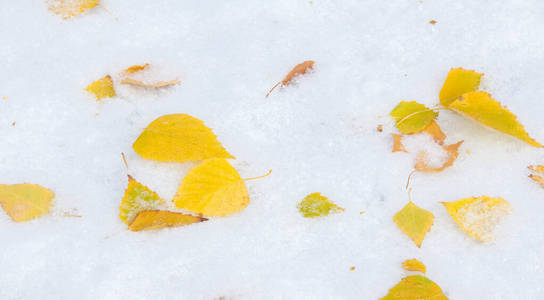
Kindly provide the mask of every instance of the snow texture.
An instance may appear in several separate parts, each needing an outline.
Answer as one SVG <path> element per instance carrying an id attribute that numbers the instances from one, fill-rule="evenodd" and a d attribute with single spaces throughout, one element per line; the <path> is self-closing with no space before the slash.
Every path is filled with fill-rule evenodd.
<path id="1" fill-rule="evenodd" d="M 188 1 L 103 0 L 100 6 L 68 21 L 48 11 L 45 1 L 3 1 L 0 13 L 0 98 L 0 142 L 0 183 L 37 183 L 56 192 L 54 214 L 25 223 L 14 223 L 0 210 L 0 299 L 258 299 L 378 299 L 408 273 L 400 267 L 405 259 L 417 258 L 427 266 L 427 276 L 441 286 L 449 299 L 543 299 L 544 189 L 527 178 L 526 165 L 544 163 L 544 151 L 481 126 L 454 113 L 441 110 L 438 122 L 448 136 L 447 145 L 464 139 L 456 165 L 436 174 L 416 173 L 412 179 L 412 201 L 435 215 L 435 223 L 419 248 L 396 227 L 391 217 L 408 202 L 405 183 L 414 163 L 409 153 L 391 153 L 393 125 L 388 113 L 400 100 L 415 100 L 432 107 L 450 67 L 463 67 L 485 73 L 481 87 L 513 111 L 536 141 L 544 142 L 544 18 L 543 0 L 509 1 L 433 0 L 365 1 L 360 0 Z M 186 113 L 203 120 L 237 159 L 232 163 L 244 179 L 273 171 L 269 178 L 247 182 L 251 204 L 240 213 L 185 227 L 151 232 L 130 232 L 118 217 L 120 202 L 127 184 L 127 172 L 167 200 L 172 198 L 183 176 L 196 164 L 164 163 L 143 160 L 130 147 L 147 123 L 169 113 Z M 480 243 L 461 231 L 439 202 L 480 195 L 504 197 L 514 208 L 491 243 Z M 148 62 L 152 66 L 143 78 L 160 80 L 181 79 L 181 84 L 156 92 L 119 84 L 118 73 L 129 66 Z M 311 192 L 320 192 L 346 211 L 321 218 L 303 219 L 296 208 L 297 203 Z M 316 62 L 314 73 L 299 77 L 294 85 L 276 90 L 265 100 L 264 94 L 295 65 L 310 58 Z M 118 97 L 97 102 L 83 88 L 109 73 L 115 78 Z M 82 214 L 82 218 L 63 217 L 64 212 Z M 126 154 L 129 170 L 122 163 L 121 152 Z M 381 123 L 385 129 L 380 133 L 375 128 Z"/>

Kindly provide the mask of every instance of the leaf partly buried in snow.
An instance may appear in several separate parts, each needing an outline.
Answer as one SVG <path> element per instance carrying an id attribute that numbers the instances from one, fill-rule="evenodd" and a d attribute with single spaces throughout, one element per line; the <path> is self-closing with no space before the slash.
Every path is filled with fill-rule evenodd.
<path id="1" fill-rule="evenodd" d="M 406 134 L 410 134 L 419 132 L 425 129 L 430 123 L 433 120 L 438 116 L 438 113 L 415 101 L 402 101 L 390 112 L 390 116 L 396 121 L 396 126 L 402 133 Z"/>
<path id="2" fill-rule="evenodd" d="M 424 264 L 420 261 L 416 259 L 410 259 L 403 262 L 402 265 L 403 268 L 408 271 L 417 271 L 422 273 L 426 273 L 426 268 Z"/>
<path id="3" fill-rule="evenodd" d="M 473 237 L 484 242 L 493 240 L 493 230 L 504 216 L 509 214 L 512 210 L 509 203 L 501 197 L 495 198 L 487 196 L 483 196 L 479 197 L 471 197 L 452 202 L 441 202 L 455 221 L 460 227 L 463 230 Z"/>
<path id="4" fill-rule="evenodd" d="M 150 64 L 146 63 L 142 65 L 134 65 L 129 67 L 122 72 L 121 75 L 124 75 L 133 74 L 140 71 L 147 69 L 150 66 L 148 65 Z"/>
<path id="5" fill-rule="evenodd" d="M 312 193 L 305 197 L 297 206 L 297 207 L 301 214 L 305 217 L 312 217 L 323 216 L 345 210 L 338 206 L 319 193 Z"/>
<path id="6" fill-rule="evenodd" d="M 404 136 L 397 134 L 392 134 L 392 135 L 394 139 L 393 145 L 392 152 L 407 152 L 402 142 L 402 137 Z"/>
<path id="7" fill-rule="evenodd" d="M 167 81 L 161 81 L 154 83 L 147 83 L 129 78 L 126 78 L 121 81 L 121 84 L 125 84 L 149 88 L 158 88 L 165 87 L 173 85 L 178 84 L 180 81 L 176 79 L 175 80 Z"/>
<path id="8" fill-rule="evenodd" d="M 164 200 L 148 188 L 135 180 L 134 178 L 128 175 L 129 182 L 120 206 L 120 219 L 127 224 L 130 224 L 138 213 L 142 211 L 157 209 L 160 205 L 164 204 Z"/>
<path id="9" fill-rule="evenodd" d="M 173 200 L 177 207 L 183 209 L 206 216 L 225 216 L 243 210 L 249 203 L 249 197 L 244 180 L 240 178 L 238 173 L 226 159 L 210 159 L 203 162 L 203 163 L 191 169 L 182 181 Z"/>
<path id="10" fill-rule="evenodd" d="M 542 147 L 542 145 L 530 137 L 524 128 L 522 124 L 517 121 L 517 117 L 506 108 L 502 106 L 499 102 L 492 98 L 491 95 L 485 92 L 478 91 L 464 94 L 459 98 L 450 104 L 449 108 L 457 112 L 482 124 L 506 134 L 513 136 L 535 147 Z"/>
<path id="11" fill-rule="evenodd" d="M 482 73 L 478 73 L 472 70 L 466 70 L 462 68 L 452 68 L 449 72 L 442 88 L 439 95 L 440 104 L 447 107 L 454 101 L 459 97 L 465 93 L 475 91 L 478 87 L 480 83 L 480 79 L 483 74 Z"/>
<path id="12" fill-rule="evenodd" d="M 404 278 L 396 285 L 390 289 L 388 294 L 379 300 L 446 300 L 448 299 L 443 293 L 440 287 L 435 283 L 426 277 L 419 275 L 412 275 Z"/>
<path id="13" fill-rule="evenodd" d="M 444 142 L 446 138 L 446 136 L 439 126 L 436 121 L 432 120 L 429 124 L 430 125 L 426 126 L 423 132 L 429 134 L 437 144 L 442 145 L 443 145 Z"/>
<path id="14" fill-rule="evenodd" d="M 85 90 L 95 95 L 98 101 L 99 100 L 103 98 L 111 98 L 116 96 L 115 89 L 114 91 L 113 83 L 112 79 L 110 75 L 108 75 L 92 83 L 88 86 L 87 86 Z"/>
<path id="15" fill-rule="evenodd" d="M 448 154 L 447 158 L 443 165 L 439 167 L 433 167 L 427 164 L 427 153 L 422 151 L 418 155 L 416 159 L 415 165 L 414 167 L 416 171 L 423 172 L 439 172 L 453 165 L 459 154 L 458 150 L 463 141 L 458 142 L 458 143 L 445 146 L 442 147 Z"/>
<path id="16" fill-rule="evenodd" d="M 49 0 L 49 10 L 56 14 L 60 15 L 64 18 L 70 18 L 79 15 L 92 8 L 93 8 L 99 4 L 100 0 Z"/>
<path id="17" fill-rule="evenodd" d="M 175 162 L 196 161 L 214 158 L 235 158 L 223 148 L 210 128 L 206 127 L 202 121 L 186 114 L 172 114 L 159 117 L 147 126 L 143 132 L 133 144 L 133 148 L 138 154 L 144 158 L 158 161 L 169 162 Z"/>
<path id="18" fill-rule="evenodd" d="M 281 82 L 279 82 L 271 88 L 271 90 L 267 93 L 266 97 L 268 97 L 273 90 L 280 84 L 284 86 L 288 85 L 294 77 L 304 74 L 309 70 L 313 69 L 314 61 L 310 60 L 301 63 L 295 66 L 284 78 Z"/>
<path id="19" fill-rule="evenodd" d="M 152 230 L 165 228 L 170 227 L 178 227 L 200 222 L 208 220 L 207 219 L 195 216 L 174 212 L 169 211 L 153 210 L 148 210 L 146 211 L 142 211 L 137 214 L 132 222 L 130 223 L 129 228 L 131 231 L 135 231 Z"/>
<path id="20" fill-rule="evenodd" d="M 25 183 L 23 184 L 14 184 L 12 185 L 0 184 L 0 203 L 5 212 L 10 216 L 13 221 L 18 222 L 22 222 L 31 220 L 35 218 L 40 217 L 49 213 L 52 206 L 52 200 L 55 195 L 52 191 L 39 185 Z"/>
<path id="21" fill-rule="evenodd" d="M 412 202 L 410 201 L 405 207 L 394 215 L 393 220 L 402 231 L 405 234 L 412 239 L 417 246 L 420 247 L 423 241 L 426 234 L 430 229 L 433 224 L 434 220 L 434 216 L 432 213 L 417 206 Z"/>

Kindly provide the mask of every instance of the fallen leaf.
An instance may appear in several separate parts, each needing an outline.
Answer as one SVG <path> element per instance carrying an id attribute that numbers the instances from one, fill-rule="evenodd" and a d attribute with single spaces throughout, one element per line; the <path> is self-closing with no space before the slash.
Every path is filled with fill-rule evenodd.
<path id="1" fill-rule="evenodd" d="M 174 212 L 169 211 L 153 210 L 149 210 L 145 211 L 142 211 L 137 214 L 132 222 L 130 223 L 129 228 L 132 231 L 139 231 L 160 229 L 170 227 L 178 227 L 200 222 L 207 221 L 207 219 L 195 216 Z"/>
<path id="2" fill-rule="evenodd" d="M 480 197 L 471 197 L 452 202 L 441 202 L 462 230 L 466 232 L 471 236 L 481 241 L 485 242 L 493 240 L 492 232 L 502 218 L 506 215 L 510 213 L 512 209 L 507 201 L 500 197 L 494 198 L 487 196 L 482 196 Z"/>
<path id="3" fill-rule="evenodd" d="M 429 23 L 433 25 L 437 23 L 437 21 L 435 20 L 430 20 Z"/>
<path id="4" fill-rule="evenodd" d="M 13 221 L 18 222 L 24 222 L 49 214 L 52 206 L 52 200 L 55 195 L 52 191 L 39 185 L 26 183 L 22 184 L 14 184 L 12 185 L 0 184 L 0 203 L 5 212 L 10 216 Z"/>
<path id="5" fill-rule="evenodd" d="M 181 81 L 177 80 L 165 81 L 161 81 L 154 83 L 147 83 L 129 78 L 126 78 L 121 81 L 121 84 L 127 84 L 141 87 L 152 88 L 158 88 L 165 87 L 177 84 Z"/>
<path id="6" fill-rule="evenodd" d="M 416 171 L 425 172 L 439 172 L 453 165 L 459 154 L 458 150 L 463 141 L 458 142 L 458 143 L 445 146 L 442 147 L 448 154 L 448 158 L 441 167 L 436 168 L 428 165 L 426 161 L 427 161 L 426 156 L 427 156 L 426 152 L 421 151 L 416 158 L 416 162 L 414 167 Z"/>
<path id="7" fill-rule="evenodd" d="M 419 275 L 412 275 L 404 278 L 396 285 L 390 289 L 388 294 L 380 300 L 446 300 L 448 299 L 443 293 L 440 287 L 435 283 L 426 277 Z"/>
<path id="8" fill-rule="evenodd" d="M 532 165 L 528 167 L 531 171 L 536 173 L 543 174 L 544 176 L 544 165 Z M 529 177 L 539 184 L 544 188 L 544 178 L 540 176 L 531 174 L 530 173 Z"/>
<path id="9" fill-rule="evenodd" d="M 531 174 L 528 176 L 533 180 L 538 183 L 544 188 L 544 178 L 540 176 Z"/>
<path id="10" fill-rule="evenodd" d="M 383 132 L 383 125 L 378 125 L 377 128 L 378 133 L 379 132 Z"/>
<path id="11" fill-rule="evenodd" d="M 417 246 L 420 247 L 426 234 L 430 229 L 433 224 L 434 220 L 434 216 L 432 213 L 417 206 L 412 202 L 410 201 L 406 206 L 394 215 L 393 220 L 402 231 L 405 234 L 412 239 Z"/>
<path id="12" fill-rule="evenodd" d="M 434 119 L 438 116 L 438 113 L 415 101 L 402 101 L 390 112 L 390 116 L 396 121 L 396 126 L 402 133 L 406 134 L 410 134 L 419 132 L 425 129 L 430 123 Z"/>
<path id="13" fill-rule="evenodd" d="M 151 122 L 134 143 L 133 148 L 138 154 L 144 158 L 158 161 L 169 162 L 174 162 L 197 161 L 212 158 L 235 158 L 223 148 L 210 128 L 206 127 L 202 121 L 187 114 L 171 114 L 162 116 Z"/>
<path id="14" fill-rule="evenodd" d="M 100 0 L 49 0 L 49 10 L 61 16 L 66 19 L 72 17 L 77 16 L 94 7 L 99 5 Z"/>
<path id="15" fill-rule="evenodd" d="M 426 273 L 426 268 L 424 264 L 418 260 L 416 259 L 410 259 L 403 262 L 402 265 L 403 268 L 408 271 L 417 271 L 422 273 Z"/>
<path id="16" fill-rule="evenodd" d="M 394 139 L 393 143 L 393 147 L 392 152 L 407 152 L 407 151 L 402 143 L 402 137 L 404 136 L 397 134 L 392 134 L 392 135 Z"/>
<path id="17" fill-rule="evenodd" d="M 542 174 L 544 175 L 544 165 L 532 165 L 528 167 L 531 171 Z"/>
<path id="18" fill-rule="evenodd" d="M 432 120 L 429 124 L 423 131 L 423 132 L 428 134 L 432 136 L 434 141 L 440 145 L 444 145 L 443 144 L 446 138 L 446 135 L 445 135 L 436 121 Z"/>
<path id="19" fill-rule="evenodd" d="M 135 73 L 144 70 L 150 66 L 148 65 L 150 64 L 146 63 L 142 65 L 135 65 L 131 66 L 123 71 L 121 74 L 122 75 L 134 74 Z"/>
<path id="20" fill-rule="evenodd" d="M 350 267 L 350 271 L 354 271 L 356 269 L 355 266 L 351 266 L 353 267 Z"/>
<path id="21" fill-rule="evenodd" d="M 324 216 L 330 214 L 345 210 L 338 206 L 319 193 L 313 193 L 306 196 L 297 206 L 297 208 L 302 215 L 307 218 L 310 217 Z"/>
<path id="22" fill-rule="evenodd" d="M 465 93 L 475 91 L 478 87 L 480 83 L 480 79 L 483 75 L 483 73 L 478 73 L 473 70 L 466 70 L 462 68 L 452 68 L 449 72 L 442 88 L 439 95 L 440 104 L 447 107 L 454 101 L 459 97 Z"/>
<path id="23" fill-rule="evenodd" d="M 147 187 L 136 181 L 132 176 L 128 175 L 129 182 L 120 206 L 120 219 L 127 224 L 130 224 L 138 213 L 142 211 L 153 210 L 157 209 L 160 205 L 164 204 L 165 201 Z"/>
<path id="24" fill-rule="evenodd" d="M 241 179 L 238 173 L 226 159 L 210 159 L 203 162 L 203 163 L 191 169 L 182 181 L 180 186 L 173 200 L 177 207 L 183 209 L 205 216 L 225 216 L 243 210 L 249 203 L 249 196 L 243 179 Z"/>
<path id="25" fill-rule="evenodd" d="M 115 89 L 114 91 L 113 83 L 112 79 L 110 75 L 108 75 L 92 83 L 88 86 L 87 86 L 85 90 L 89 92 L 94 94 L 96 96 L 97 100 L 99 100 L 103 98 L 111 98 L 116 96 Z"/>
<path id="26" fill-rule="evenodd" d="M 282 81 L 273 86 L 267 94 L 266 97 L 268 97 L 273 90 L 279 85 L 285 86 L 288 85 L 295 76 L 304 74 L 309 70 L 313 69 L 313 66 L 315 62 L 311 60 L 308 60 L 295 66 L 284 78 Z"/>

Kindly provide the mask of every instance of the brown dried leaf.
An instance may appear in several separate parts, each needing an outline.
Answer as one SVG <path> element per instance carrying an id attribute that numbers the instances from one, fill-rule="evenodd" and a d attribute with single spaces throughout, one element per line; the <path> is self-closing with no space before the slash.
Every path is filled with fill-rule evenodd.
<path id="1" fill-rule="evenodd" d="M 396 134 L 392 134 L 392 135 L 394 139 L 392 152 L 407 152 L 407 151 L 402 143 L 402 139 L 403 135 Z"/>
<path id="2" fill-rule="evenodd" d="M 150 66 L 148 65 L 150 64 L 146 63 L 142 65 L 134 65 L 124 70 L 121 74 L 122 75 L 134 74 L 135 73 L 146 69 Z"/>
<path id="3" fill-rule="evenodd" d="M 445 163 L 440 167 L 436 168 L 432 167 L 427 164 L 425 159 L 427 154 L 423 151 L 419 153 L 416 159 L 415 168 L 416 171 L 425 172 L 439 172 L 453 165 L 458 156 L 458 149 L 463 142 L 463 141 L 458 142 L 458 143 L 445 146 L 442 148 L 448 152 L 449 156 Z"/>
<path id="4" fill-rule="evenodd" d="M 311 60 L 309 60 L 301 63 L 297 65 L 286 75 L 282 81 L 273 86 L 270 90 L 266 95 L 267 98 L 273 90 L 279 85 L 285 86 L 289 84 L 294 77 L 298 75 L 305 74 L 309 69 L 313 69 L 313 66 L 315 62 Z"/>
<path id="5" fill-rule="evenodd" d="M 426 133 L 427 133 L 433 137 L 434 141 L 440 145 L 443 145 L 444 141 L 446 138 L 446 136 L 441 129 L 437 123 L 433 120 L 429 123 L 429 125 L 422 131 Z"/>

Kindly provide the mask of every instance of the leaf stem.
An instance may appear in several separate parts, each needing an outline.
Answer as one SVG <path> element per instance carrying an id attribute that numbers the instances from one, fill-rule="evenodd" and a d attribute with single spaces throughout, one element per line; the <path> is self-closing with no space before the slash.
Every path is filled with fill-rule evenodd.
<path id="1" fill-rule="evenodd" d="M 248 178 L 242 179 L 244 181 L 252 180 L 256 179 L 260 179 L 268 176 L 272 173 L 272 169 L 270 170 L 266 173 L 267 174 L 261 176 Z"/>

